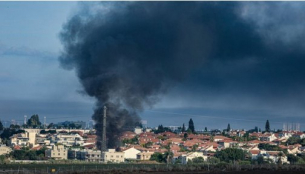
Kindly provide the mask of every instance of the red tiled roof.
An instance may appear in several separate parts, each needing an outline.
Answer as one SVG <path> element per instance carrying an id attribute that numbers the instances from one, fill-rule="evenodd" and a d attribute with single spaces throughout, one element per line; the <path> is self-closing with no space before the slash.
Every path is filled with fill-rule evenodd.
<path id="1" fill-rule="evenodd" d="M 42 146 L 36 146 L 38 147 L 34 147 L 30 150 L 39 150 L 44 147 Z"/>
<path id="2" fill-rule="evenodd" d="M 91 149 L 95 147 L 95 144 L 88 144 L 90 145 L 85 145 L 84 148 Z"/>
<path id="3" fill-rule="evenodd" d="M 260 150 L 252 150 L 248 151 L 252 154 L 256 154 L 255 155 L 259 154 Z"/>
<path id="4" fill-rule="evenodd" d="M 248 141 L 248 143 L 256 144 L 263 143 L 261 141 L 257 140 L 251 140 L 253 141 Z"/>
<path id="5" fill-rule="evenodd" d="M 14 145 L 14 150 L 20 150 L 22 148 L 20 146 L 16 145 L 15 147 Z"/>

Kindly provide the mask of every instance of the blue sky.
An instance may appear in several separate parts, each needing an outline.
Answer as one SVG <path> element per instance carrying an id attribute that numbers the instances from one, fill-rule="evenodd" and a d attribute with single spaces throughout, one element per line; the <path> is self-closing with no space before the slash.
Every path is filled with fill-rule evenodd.
<path id="1" fill-rule="evenodd" d="M 64 117 L 83 120 L 89 120 L 92 110 L 93 101 L 88 97 L 81 95 L 77 92 L 81 87 L 73 71 L 67 71 L 61 68 L 58 61 L 58 55 L 62 48 L 61 44 L 58 38 L 58 34 L 61 29 L 64 22 L 66 22 L 69 16 L 77 6 L 78 2 L 0 2 L 0 19 L 1 23 L 0 36 L 0 92 L 0 119 L 4 121 L 9 121 L 13 119 L 21 121 L 24 115 L 31 115 L 37 113 L 42 117 L 46 115 L 48 122 L 57 121 L 61 121 L 56 119 Z"/>
<path id="2" fill-rule="evenodd" d="M 82 87 L 74 71 L 67 71 L 61 67 L 58 58 L 63 49 L 58 35 L 64 25 L 77 11 L 79 6 L 88 3 L 74 2 L 0 2 L 0 120 L 9 122 L 14 119 L 21 123 L 24 115 L 40 114 L 41 119 L 46 115 L 48 123 L 69 120 L 80 120 L 87 121 L 91 119 L 95 100 L 81 93 Z M 160 97 L 160 101 L 151 108 L 147 107 L 145 112 L 140 113 L 142 119 L 148 120 L 148 126 L 156 126 L 162 123 L 166 125 L 179 125 L 186 124 L 192 117 L 198 129 L 202 129 L 206 126 L 210 128 L 225 128 L 229 122 L 232 128 L 252 128 L 256 126 L 263 128 L 265 121 L 269 118 L 272 128 L 281 128 L 283 122 L 300 122 L 301 126 L 305 127 L 303 91 L 297 95 L 290 92 L 296 89 L 288 86 L 286 92 L 280 91 L 269 98 L 264 98 L 277 88 L 267 88 L 257 93 L 249 90 L 248 86 L 241 87 L 236 90 L 231 90 L 240 82 L 238 78 L 226 81 L 224 74 L 234 74 L 233 68 L 222 72 L 217 72 L 213 69 L 205 68 L 206 73 L 216 74 L 213 80 L 201 73 L 172 88 L 164 95 Z M 276 38 L 281 39 L 280 43 L 285 43 L 287 47 L 293 47 L 296 39 L 303 35 L 304 21 L 296 17 L 301 13 L 300 6 L 293 4 L 288 6 L 284 4 L 276 5 L 279 14 L 273 11 L 268 11 L 269 7 L 265 4 L 245 4 L 243 9 L 242 16 L 245 20 L 255 21 L 257 33 L 262 33 L 267 42 L 272 44 Z M 240 67 L 236 65 L 236 69 L 257 63 L 249 58 L 240 63 Z M 276 17 L 286 13 L 284 6 L 291 12 L 287 17 L 294 20 L 281 20 L 285 18 Z M 212 83 L 197 85 L 198 79 L 204 79 Z M 214 62 L 210 66 L 222 66 Z M 254 13 L 257 9 L 261 10 L 259 14 Z M 281 27 L 273 27 L 280 23 Z M 303 88 L 302 84 L 300 84 L 297 88 Z M 274 84 L 281 85 L 275 81 Z"/>

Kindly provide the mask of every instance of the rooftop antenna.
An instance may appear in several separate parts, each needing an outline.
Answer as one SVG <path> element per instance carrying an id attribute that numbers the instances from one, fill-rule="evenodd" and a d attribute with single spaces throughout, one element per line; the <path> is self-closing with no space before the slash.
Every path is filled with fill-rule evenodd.
<path id="1" fill-rule="evenodd" d="M 300 127 L 300 123 L 296 123 L 296 131 L 299 132 L 301 131 Z"/>
<path id="2" fill-rule="evenodd" d="M 46 116 L 44 116 L 44 129 L 46 126 Z"/>

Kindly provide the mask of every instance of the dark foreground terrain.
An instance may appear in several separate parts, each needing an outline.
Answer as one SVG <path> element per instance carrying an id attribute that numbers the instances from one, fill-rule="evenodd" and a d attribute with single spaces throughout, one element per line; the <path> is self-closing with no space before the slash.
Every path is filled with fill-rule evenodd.
<path id="1" fill-rule="evenodd" d="M 210 165 L 205 164 L 195 165 L 145 165 L 123 164 L 94 164 L 96 165 L 90 164 L 85 165 L 79 164 L 80 165 L 70 164 L 12 164 L 8 165 L 0 165 L 0 174 L 50 174 L 54 173 L 61 174 L 177 174 L 234 174 L 305 174 L 305 165 L 277 165 L 273 164 L 263 165 L 234 165 L 230 164 L 222 165 Z"/>

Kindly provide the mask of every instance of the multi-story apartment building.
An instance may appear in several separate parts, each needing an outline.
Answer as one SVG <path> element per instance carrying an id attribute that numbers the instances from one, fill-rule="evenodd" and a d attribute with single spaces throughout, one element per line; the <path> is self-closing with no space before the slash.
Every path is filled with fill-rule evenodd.
<path id="1" fill-rule="evenodd" d="M 68 155 L 68 150 L 62 145 L 55 145 L 51 147 L 53 148 L 51 149 L 49 149 L 45 151 L 45 156 L 49 158 L 52 158 L 58 160 L 67 159 Z"/>
<path id="2" fill-rule="evenodd" d="M 116 152 L 115 149 L 108 149 L 108 151 L 107 152 L 103 152 L 102 154 L 102 158 L 101 161 L 106 163 L 108 162 L 119 163 L 124 162 L 124 152 Z"/>
<path id="3" fill-rule="evenodd" d="M 15 134 L 10 137 L 9 144 L 11 146 L 29 146 L 29 137 L 27 137 L 25 133 L 18 133 L 20 134 Z"/>
<path id="4" fill-rule="evenodd" d="M 55 143 L 59 143 L 64 145 L 66 146 L 81 145 L 81 147 L 84 143 L 84 141 L 83 137 L 82 137 L 78 134 L 59 134 L 55 136 Z"/>
<path id="5" fill-rule="evenodd" d="M 80 160 L 83 160 L 93 162 L 97 162 L 101 161 L 101 151 L 99 150 L 90 150 L 84 149 L 86 150 L 81 150 L 80 153 Z"/>

